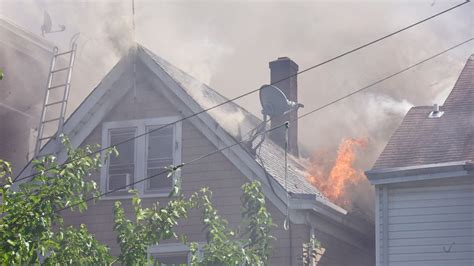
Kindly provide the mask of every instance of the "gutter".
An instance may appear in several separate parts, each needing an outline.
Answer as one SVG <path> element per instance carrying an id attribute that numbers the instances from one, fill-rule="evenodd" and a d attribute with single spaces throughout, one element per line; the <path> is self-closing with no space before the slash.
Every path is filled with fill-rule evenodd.
<path id="1" fill-rule="evenodd" d="M 385 168 L 369 170 L 365 172 L 368 179 L 372 185 L 378 185 L 399 183 L 426 180 L 460 177 L 469 175 L 470 172 L 474 170 L 474 161 L 453 161 L 455 162 L 438 163 L 404 167 Z"/>
<path id="2" fill-rule="evenodd" d="M 303 211 L 302 219 L 298 221 L 292 221 L 300 224 L 307 223 L 308 219 L 305 217 L 310 214 L 323 217 L 331 223 L 335 225 L 341 226 L 349 230 L 365 235 L 370 231 L 371 225 L 366 224 L 352 219 L 348 214 L 346 210 L 332 203 L 323 200 L 319 198 L 314 199 L 314 196 L 312 200 L 306 199 L 307 200 L 300 199 L 290 198 L 290 208 L 292 211 L 297 213 Z M 292 215 L 291 218 L 295 218 L 296 215 Z"/>

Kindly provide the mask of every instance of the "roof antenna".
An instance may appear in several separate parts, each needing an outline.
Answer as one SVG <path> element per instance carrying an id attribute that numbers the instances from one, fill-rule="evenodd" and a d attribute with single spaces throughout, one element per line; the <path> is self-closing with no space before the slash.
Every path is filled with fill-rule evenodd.
<path id="1" fill-rule="evenodd" d="M 137 58 L 137 49 L 135 27 L 135 0 L 131 0 L 132 16 L 132 46 L 133 56 L 132 60 L 133 60 L 132 64 L 133 78 L 133 91 L 134 111 L 134 117 L 136 116 L 138 112 L 137 99 L 137 86 L 136 88 L 137 78 L 136 64 Z"/>
<path id="2" fill-rule="evenodd" d="M 41 27 L 42 36 L 44 37 L 46 33 L 47 34 L 66 31 L 65 30 L 66 28 L 65 26 L 60 24 L 58 25 L 59 29 L 53 29 L 52 26 L 52 21 L 50 16 L 47 11 L 44 11 L 44 17 L 43 24 Z"/>
<path id="3" fill-rule="evenodd" d="M 286 201 L 287 206 L 286 207 L 286 215 L 283 226 L 284 230 L 288 230 L 290 226 L 290 221 L 289 202 L 289 198 L 290 200 L 288 189 L 288 141 L 289 143 L 288 138 L 289 122 L 287 120 L 284 125 L 285 125 L 285 181 Z"/>

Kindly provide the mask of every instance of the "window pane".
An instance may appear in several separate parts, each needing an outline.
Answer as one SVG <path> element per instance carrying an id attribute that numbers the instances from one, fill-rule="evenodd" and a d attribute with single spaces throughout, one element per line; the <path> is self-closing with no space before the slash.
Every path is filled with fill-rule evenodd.
<path id="1" fill-rule="evenodd" d="M 173 136 L 174 128 L 170 126 L 151 132 L 148 136 L 148 159 L 156 159 L 173 158 Z M 150 127 L 148 131 L 152 130 Z"/>
<path id="2" fill-rule="evenodd" d="M 147 182 L 147 190 L 164 190 L 172 188 L 172 177 L 167 178 L 168 172 L 162 173 L 167 170 L 164 168 L 173 164 L 173 145 L 174 127 L 165 127 L 148 134 L 147 149 L 148 149 L 147 168 L 147 176 L 155 176 L 149 179 Z M 147 128 L 148 132 L 154 128 Z M 162 174 L 154 177 L 161 172 Z"/>
<path id="3" fill-rule="evenodd" d="M 114 129 L 109 131 L 110 137 L 110 141 L 112 146 L 118 144 L 117 149 L 119 152 L 119 156 L 111 155 L 111 159 L 110 163 L 111 165 L 127 163 L 134 163 L 135 153 L 134 155 L 135 141 L 127 141 L 135 136 L 135 128 L 127 128 L 125 129 Z"/>
<path id="4" fill-rule="evenodd" d="M 187 264 L 188 258 L 186 253 L 181 253 L 183 254 L 164 255 L 166 254 L 160 255 L 153 255 L 154 259 L 155 265 L 162 266 L 185 266 L 189 264 Z"/>
<path id="5" fill-rule="evenodd" d="M 151 190 L 168 189 L 172 187 L 172 176 L 168 177 L 168 172 L 166 172 L 166 167 L 170 166 L 173 162 L 172 160 L 149 160 L 148 163 L 147 176 L 154 176 L 148 180 L 148 184 L 147 189 Z M 159 173 L 163 173 L 159 175 Z"/>
<path id="6" fill-rule="evenodd" d="M 132 186 L 124 188 L 127 185 L 133 182 L 134 178 L 135 162 L 135 141 L 131 141 L 123 142 L 134 137 L 136 130 L 135 128 L 122 128 L 120 129 L 113 129 L 109 131 L 111 145 L 115 145 L 118 144 L 117 149 L 119 152 L 118 156 L 111 154 L 108 172 L 108 181 L 107 183 L 108 191 L 115 190 L 127 190 L 132 188 Z"/>

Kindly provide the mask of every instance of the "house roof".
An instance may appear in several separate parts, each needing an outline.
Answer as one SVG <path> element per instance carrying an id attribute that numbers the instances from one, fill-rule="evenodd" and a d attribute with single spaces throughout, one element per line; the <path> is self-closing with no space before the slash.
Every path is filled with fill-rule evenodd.
<path id="1" fill-rule="evenodd" d="M 407 114 L 399 127 L 392 136 L 381 154 L 374 165 L 373 169 L 391 168 L 450 162 L 474 160 L 474 54 L 467 61 L 453 89 L 440 110 L 444 112 L 442 116 L 437 118 L 430 118 L 429 114 L 433 111 L 433 107 L 425 106 L 413 107 Z"/>
<path id="2" fill-rule="evenodd" d="M 68 136 L 74 146 L 79 146 L 93 128 L 98 125 L 106 112 L 111 110 L 115 104 L 132 87 L 130 83 L 131 78 L 118 72 L 127 73 L 126 69 L 130 66 L 130 60 L 134 60 L 131 53 L 128 58 L 124 57 L 107 75 L 76 109 L 66 121 L 64 127 L 64 134 Z M 153 61 L 159 69 L 172 79 L 191 98 L 200 106 L 200 111 L 229 100 L 213 89 L 156 55 L 145 47 L 138 45 L 137 57 L 145 56 Z M 262 121 L 239 105 L 234 102 L 229 102 L 206 113 L 234 140 L 231 144 L 248 137 L 247 133 L 259 125 Z M 289 154 L 288 161 L 288 177 L 286 190 L 295 198 L 302 198 L 318 201 L 339 212 L 346 213 L 343 209 L 332 203 L 316 188 L 305 179 L 306 167 L 296 158 Z M 285 190 L 285 179 L 284 150 L 267 137 L 257 154 L 253 154 L 242 145 L 238 146 L 262 168 L 265 173 L 279 185 L 281 189 Z M 39 154 L 48 154 L 52 152 L 54 146 L 50 140 L 41 150 Z M 123 84 L 120 88 L 111 84 Z M 84 125 L 92 120 L 91 126 Z M 112 76 L 121 76 L 118 80 Z"/>
<path id="3" fill-rule="evenodd" d="M 182 71 L 144 47 L 140 46 L 139 48 L 153 59 L 156 63 L 161 68 L 181 86 L 186 92 L 190 96 L 204 109 L 214 106 L 229 100 L 220 94 L 215 90 Z M 255 128 L 263 122 L 258 118 L 234 102 L 229 102 L 214 109 L 209 112 L 212 117 L 233 137 L 238 141 L 248 137 L 248 132 Z M 266 172 L 277 181 L 279 185 L 285 188 L 285 177 L 284 152 L 282 148 L 273 142 L 270 138 L 266 138 L 256 156 L 245 149 L 246 152 L 256 160 L 260 166 L 265 168 Z M 289 160 L 287 191 L 297 196 L 312 196 L 327 200 L 319 191 L 306 180 L 305 176 L 306 170 L 304 166 L 297 161 L 297 159 L 291 156 Z M 229 116 L 237 120 L 229 120 Z"/>
<path id="4" fill-rule="evenodd" d="M 162 92 L 167 99 L 176 106 L 185 117 L 200 112 L 207 106 L 228 100 L 208 86 L 198 81 L 138 44 L 138 49 L 123 57 L 110 71 L 89 95 L 68 118 L 63 128 L 65 135 L 69 137 L 73 148 L 81 145 L 91 133 L 133 87 L 133 73 L 130 68 L 135 60 L 140 60 L 154 75 L 151 79 L 165 84 L 167 89 Z M 267 138 L 258 153 L 259 158 L 242 145 L 236 145 L 221 152 L 247 177 L 251 180 L 257 179 L 263 183 L 263 191 L 268 198 L 283 214 L 286 210 L 289 202 L 289 209 L 294 210 L 294 215 L 290 216 L 290 221 L 298 223 L 306 223 L 307 211 L 313 213 L 317 216 L 321 215 L 353 232 L 357 232 L 363 236 L 373 229 L 369 224 L 355 220 L 345 215 L 347 211 L 336 205 L 326 198 L 305 179 L 305 166 L 297 159 L 289 155 L 288 184 L 287 190 L 291 196 L 288 203 L 285 199 L 285 185 L 284 150 Z M 235 103 L 230 103 L 217 108 L 218 111 L 204 112 L 188 120 L 219 149 L 235 144 L 243 135 L 262 121 Z M 50 141 L 41 149 L 40 154 L 48 154 L 54 152 L 56 146 L 54 141 Z M 58 162 L 62 164 L 67 158 L 66 152 L 61 150 L 58 155 Z M 232 115 L 241 122 L 228 125 L 225 120 Z M 31 164 L 28 164 L 20 178 L 24 177 L 30 173 Z M 226 116 L 220 116 L 222 109 Z"/>

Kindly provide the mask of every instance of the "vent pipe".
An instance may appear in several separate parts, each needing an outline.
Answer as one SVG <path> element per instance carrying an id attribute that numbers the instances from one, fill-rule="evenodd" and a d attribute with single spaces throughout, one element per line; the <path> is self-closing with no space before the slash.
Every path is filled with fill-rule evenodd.
<path id="1" fill-rule="evenodd" d="M 441 117 L 444 113 L 444 111 L 440 111 L 440 109 L 439 105 L 435 103 L 433 106 L 433 111 L 429 113 L 429 118 L 437 118 Z"/>

